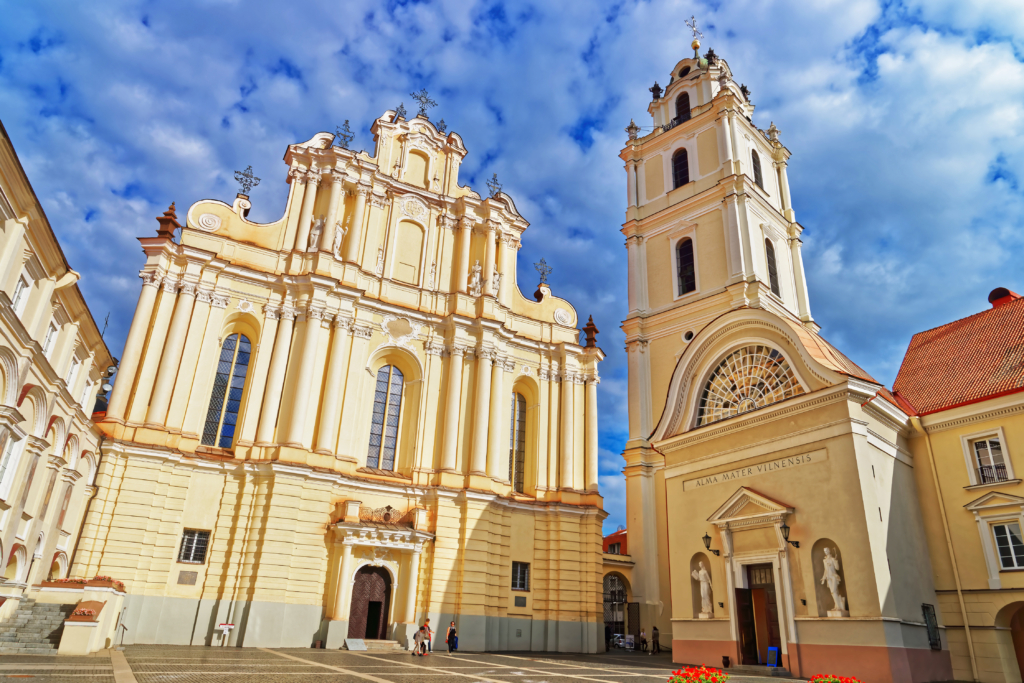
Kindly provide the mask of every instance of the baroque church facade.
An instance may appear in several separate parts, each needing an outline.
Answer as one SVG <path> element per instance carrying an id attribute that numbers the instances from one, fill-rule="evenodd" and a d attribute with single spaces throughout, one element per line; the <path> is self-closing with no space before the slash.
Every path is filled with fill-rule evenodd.
<path id="1" fill-rule="evenodd" d="M 822 337 L 812 315 L 801 252 L 801 231 L 790 198 L 787 171 L 789 154 L 774 123 L 766 132 L 754 126 L 748 90 L 734 81 L 729 65 L 711 51 L 701 58 L 694 42 L 694 57 L 677 62 L 663 91 L 656 83 L 649 108 L 654 130 L 646 135 L 632 122 L 622 157 L 627 175 L 628 203 L 623 231 L 628 252 L 628 315 L 624 321 L 629 372 L 629 438 L 624 451 L 631 568 L 619 572 L 609 563 L 605 581 L 625 585 L 643 628 L 658 627 L 676 662 L 717 666 L 776 662 L 798 676 L 835 672 L 873 681 L 950 680 L 952 675 L 949 645 L 941 628 L 943 601 L 937 596 L 908 439 L 913 411 Z"/>
<path id="2" fill-rule="evenodd" d="M 222 644 L 221 623 L 233 624 L 226 645 L 340 647 L 346 638 L 393 640 L 405 644 L 426 617 L 441 634 L 449 620 L 457 620 L 463 649 L 595 652 L 599 649 L 602 503 L 597 478 L 597 387 L 602 356 L 592 323 L 580 344 L 577 312 L 542 283 L 533 297 L 524 296 L 516 282 L 517 251 L 527 224 L 508 195 L 496 190 L 486 197 L 458 182 L 466 149 L 461 138 L 427 119 L 389 111 L 373 124 L 374 153 L 354 152 L 325 132 L 285 150 L 289 196 L 282 218 L 264 225 L 247 220 L 251 201 L 242 193 L 231 204 L 209 199 L 192 204 L 180 222 L 172 204 L 154 237 L 143 237 L 143 285 L 106 414 L 98 424 L 107 439 L 97 481 L 101 491 L 86 520 L 75 571 L 111 575 L 125 582 L 125 643 Z"/>

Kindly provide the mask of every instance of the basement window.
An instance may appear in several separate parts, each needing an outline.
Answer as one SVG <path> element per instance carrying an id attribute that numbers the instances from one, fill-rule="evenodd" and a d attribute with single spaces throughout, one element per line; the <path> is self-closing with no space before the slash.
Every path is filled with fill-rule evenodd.
<path id="1" fill-rule="evenodd" d="M 529 591 L 530 567 L 530 563 L 516 562 L 512 562 L 512 590 L 519 591 Z"/>
<path id="2" fill-rule="evenodd" d="M 192 530 L 185 530 L 183 534 L 181 545 L 179 550 L 178 559 L 178 563 L 203 564 L 205 561 L 210 535 L 210 531 Z"/>

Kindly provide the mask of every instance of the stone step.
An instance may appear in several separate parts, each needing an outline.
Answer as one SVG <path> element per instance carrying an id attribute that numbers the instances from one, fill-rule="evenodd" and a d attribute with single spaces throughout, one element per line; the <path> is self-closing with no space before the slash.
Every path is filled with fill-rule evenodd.
<path id="1" fill-rule="evenodd" d="M 754 675 L 758 676 L 788 678 L 792 678 L 791 674 L 787 669 L 780 667 L 770 667 L 762 665 L 751 665 L 732 665 L 724 672 L 731 674 Z"/>
<path id="2" fill-rule="evenodd" d="M 396 640 L 374 640 L 366 639 L 364 642 L 368 651 L 395 651 L 400 652 L 405 650 Z"/>

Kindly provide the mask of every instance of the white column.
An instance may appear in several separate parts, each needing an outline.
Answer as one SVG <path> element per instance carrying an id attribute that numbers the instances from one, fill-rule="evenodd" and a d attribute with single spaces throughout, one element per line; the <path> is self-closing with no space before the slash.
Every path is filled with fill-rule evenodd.
<path id="1" fill-rule="evenodd" d="M 813 320 L 810 309 L 809 302 L 809 298 L 802 259 L 802 255 L 801 242 L 799 236 L 790 236 L 788 240 L 790 248 L 792 265 L 794 276 L 794 284 L 797 296 L 798 310 L 800 319 L 805 322 Z"/>
<path id="2" fill-rule="evenodd" d="M 474 394 L 473 438 L 472 443 L 470 474 L 481 475 L 486 475 L 487 461 L 487 444 L 492 367 L 495 357 L 495 352 L 488 350 L 478 350 L 476 366 L 476 390 Z"/>
<path id="3" fill-rule="evenodd" d="M 369 442 L 358 443 L 358 440 L 363 433 L 364 425 L 360 423 L 366 407 L 373 402 L 373 393 L 366 394 L 364 390 L 365 383 L 369 376 L 366 366 L 369 354 L 369 340 L 372 335 L 372 329 L 368 324 L 356 322 L 353 326 L 351 337 L 352 350 L 350 356 L 342 411 L 339 444 L 336 457 L 354 462 L 365 462 Z"/>
<path id="4" fill-rule="evenodd" d="M 336 230 L 340 230 L 344 219 L 344 198 L 346 193 L 343 187 L 343 183 L 345 176 L 343 172 L 333 169 L 331 173 L 331 184 L 328 211 L 318 250 L 333 253 Z"/>
<path id="5" fill-rule="evenodd" d="M 586 383 L 585 418 L 586 432 L 585 445 L 586 449 L 585 454 L 585 487 L 588 492 L 598 492 L 598 430 L 597 407 L 597 385 L 600 381 L 596 374 L 587 378 Z"/>
<path id="6" fill-rule="evenodd" d="M 495 480 L 506 481 L 508 476 L 507 457 L 503 459 L 502 455 L 509 455 L 510 433 L 509 435 L 510 423 L 503 418 L 503 407 L 511 402 L 511 394 L 506 395 L 503 387 L 506 359 L 500 359 L 495 362 L 492 372 L 489 403 L 490 407 L 487 470 L 488 476 Z"/>
<path id="7" fill-rule="evenodd" d="M 549 427 L 543 438 L 548 438 L 548 490 L 554 491 L 559 489 L 558 463 L 559 459 L 559 444 L 558 440 L 560 419 L 559 385 L 557 369 L 553 367 L 547 370 L 541 370 L 541 379 L 546 381 L 547 386 L 543 388 L 549 392 Z"/>
<path id="8" fill-rule="evenodd" d="M 155 301 L 162 279 L 154 272 L 143 273 L 143 286 L 126 342 L 106 415 L 108 419 L 120 420 L 124 418 L 128 395 L 132 388 L 148 332 Z"/>
<path id="9" fill-rule="evenodd" d="M 366 202 L 372 188 L 367 185 L 360 184 L 355 188 L 356 195 L 351 226 L 344 245 L 344 262 L 357 262 L 359 253 L 359 248 L 365 213 Z"/>
<path id="10" fill-rule="evenodd" d="M 637 206 L 636 186 L 636 163 L 632 159 L 626 162 L 627 180 L 627 207 L 633 207 Z"/>
<path id="11" fill-rule="evenodd" d="M 515 241 L 510 237 L 506 237 L 499 240 L 498 245 L 498 255 L 499 271 L 501 276 L 498 295 L 499 303 L 504 306 L 512 307 L 512 290 L 515 280 Z"/>
<path id="12" fill-rule="evenodd" d="M 317 193 L 317 189 L 321 181 L 321 176 L 318 170 L 312 169 L 306 176 L 306 187 L 301 208 L 294 246 L 295 251 L 306 251 Z"/>
<path id="13" fill-rule="evenodd" d="M 405 608 L 402 623 L 412 624 L 416 624 L 416 598 L 418 589 L 419 569 L 421 553 L 420 549 L 415 549 L 408 554 L 405 582 Z"/>
<path id="14" fill-rule="evenodd" d="M 631 313 L 639 311 L 639 296 L 640 288 L 639 281 L 644 275 L 641 271 L 640 265 L 639 252 L 643 238 L 639 235 L 632 235 L 626 239 L 628 276 L 627 280 L 628 290 L 628 311 Z"/>
<path id="15" fill-rule="evenodd" d="M 314 370 L 320 332 L 325 310 L 309 304 L 305 314 L 303 341 L 297 361 L 295 391 L 291 405 L 291 416 L 287 424 L 289 432 L 283 442 L 290 446 L 303 447 L 302 440 L 311 391 L 313 370 Z"/>
<path id="16" fill-rule="evenodd" d="M 334 317 L 334 334 L 330 348 L 326 383 L 320 415 L 319 429 L 316 441 L 316 453 L 332 454 L 336 452 L 338 429 L 340 421 L 341 395 L 345 384 L 347 365 L 345 356 L 346 342 L 353 327 L 353 320 L 339 314 Z"/>
<path id="17" fill-rule="evenodd" d="M 272 354 L 272 358 L 267 380 L 259 426 L 257 431 L 256 444 L 263 446 L 273 445 L 278 415 L 282 396 L 285 372 L 286 372 L 293 328 L 297 312 L 294 308 L 283 307 L 280 313 L 280 320 Z"/>
<path id="18" fill-rule="evenodd" d="M 459 222 L 458 231 L 459 240 L 458 251 L 458 258 L 455 267 L 457 287 L 457 291 L 463 293 L 468 293 L 468 285 L 470 250 L 474 218 L 467 216 L 462 216 Z"/>
<path id="19" fill-rule="evenodd" d="M 456 471 L 462 381 L 463 357 L 468 348 L 453 344 L 450 351 L 448 383 L 446 395 L 444 429 L 442 447 L 442 471 L 451 472 Z"/>
<path id="20" fill-rule="evenodd" d="M 346 540 L 342 544 L 342 560 L 338 576 L 333 616 L 333 620 L 348 620 L 350 599 L 352 586 L 353 545 Z"/>
<path id="21" fill-rule="evenodd" d="M 193 283 L 183 283 L 177 298 L 163 355 L 161 359 L 146 422 L 150 426 L 159 427 L 165 423 L 175 381 L 179 369 L 186 336 L 195 301 L 196 287 Z"/>
<path id="22" fill-rule="evenodd" d="M 561 418 L 561 434 L 560 457 L 559 488 L 565 489 L 572 488 L 574 467 L 573 459 L 574 413 L 573 409 L 574 373 L 568 369 L 564 369 L 561 384 L 562 395 Z"/>
<path id="23" fill-rule="evenodd" d="M 485 259 L 483 276 L 483 294 L 494 296 L 496 293 L 493 286 L 493 275 L 495 267 L 496 248 L 495 241 L 495 236 L 498 223 L 492 220 L 487 220 L 485 230 Z"/>

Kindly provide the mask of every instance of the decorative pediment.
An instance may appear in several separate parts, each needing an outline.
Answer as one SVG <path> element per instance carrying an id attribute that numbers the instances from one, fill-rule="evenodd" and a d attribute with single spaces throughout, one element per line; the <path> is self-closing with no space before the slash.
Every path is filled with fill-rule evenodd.
<path id="1" fill-rule="evenodd" d="M 767 524 L 783 520 L 785 516 L 794 512 L 793 507 L 772 499 L 748 487 L 740 487 L 725 503 L 707 520 L 719 526 L 746 526 Z"/>
<path id="2" fill-rule="evenodd" d="M 979 512 L 990 509 L 1010 506 L 1024 508 L 1024 498 L 1010 494 L 992 491 L 963 506 L 968 510 L 972 512 Z"/>

